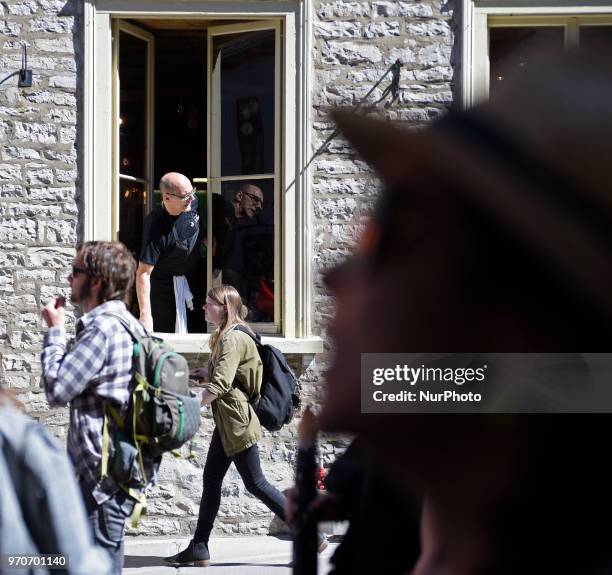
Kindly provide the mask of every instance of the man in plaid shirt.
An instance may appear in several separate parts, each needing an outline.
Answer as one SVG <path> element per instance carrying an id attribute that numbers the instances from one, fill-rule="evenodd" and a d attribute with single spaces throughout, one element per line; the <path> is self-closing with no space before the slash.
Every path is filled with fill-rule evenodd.
<path id="1" fill-rule="evenodd" d="M 131 391 L 133 342 L 130 335 L 117 318 L 105 314 L 109 312 L 125 312 L 135 277 L 135 260 L 125 246 L 118 242 L 87 242 L 78 249 L 69 278 L 72 302 L 81 306 L 84 314 L 76 323 L 76 340 L 69 346 L 64 325 L 64 298 L 58 298 L 45 306 L 42 315 L 49 328 L 45 335 L 42 356 L 42 365 L 46 395 L 50 405 L 70 405 L 70 426 L 68 436 L 68 451 L 74 464 L 96 542 L 108 551 L 113 561 L 116 572 L 120 574 L 123 562 L 123 535 L 126 519 L 130 516 L 135 502 L 117 484 L 110 475 L 101 478 L 101 468 L 103 428 L 106 403 L 112 404 L 125 418 Z M 111 417 L 108 426 L 113 426 Z"/>

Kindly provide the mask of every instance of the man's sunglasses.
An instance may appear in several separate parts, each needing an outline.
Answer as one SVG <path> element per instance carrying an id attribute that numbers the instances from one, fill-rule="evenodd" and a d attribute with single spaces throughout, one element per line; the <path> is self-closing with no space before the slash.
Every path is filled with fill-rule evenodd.
<path id="1" fill-rule="evenodd" d="M 260 205 L 258 206 L 263 206 L 263 199 L 254 194 L 244 191 L 242 193 L 247 196 L 251 198 L 252 201 L 258 204 Z"/>
<path id="2" fill-rule="evenodd" d="M 182 199 L 182 200 L 191 199 L 195 196 L 197 190 L 194 187 L 191 191 L 186 194 L 183 195 L 170 192 L 164 192 L 168 195 Z"/>

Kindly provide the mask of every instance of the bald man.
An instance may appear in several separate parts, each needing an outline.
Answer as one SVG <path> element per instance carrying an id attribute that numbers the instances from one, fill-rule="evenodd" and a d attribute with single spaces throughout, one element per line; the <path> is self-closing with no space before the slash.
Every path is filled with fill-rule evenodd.
<path id="1" fill-rule="evenodd" d="M 204 226 L 200 226 L 197 197 L 189 179 L 181 173 L 170 172 L 161 178 L 159 186 L 162 196 L 162 203 L 154 208 L 145 219 L 143 241 L 136 277 L 136 288 L 140 311 L 140 320 L 149 330 L 166 333 L 196 333 L 206 331 L 202 312 L 204 285 L 204 261 L 200 254 L 200 247 L 205 237 Z"/>

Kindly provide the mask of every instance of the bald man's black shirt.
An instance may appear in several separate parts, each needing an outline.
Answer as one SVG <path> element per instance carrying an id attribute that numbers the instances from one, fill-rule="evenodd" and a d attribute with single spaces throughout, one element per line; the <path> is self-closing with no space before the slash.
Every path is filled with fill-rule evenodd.
<path id="1" fill-rule="evenodd" d="M 202 307 L 204 296 L 204 261 L 200 254 L 200 247 L 205 236 L 204 226 L 200 225 L 197 197 L 193 199 L 190 211 L 184 212 L 177 216 L 171 216 L 161 204 L 155 207 L 147 216 L 144 223 L 143 243 L 139 258 L 141 262 L 154 266 L 151 275 L 151 306 L 154 331 L 174 333 L 176 320 L 173 277 L 182 275 L 186 277 L 194 297 L 194 311 L 187 310 L 188 328 L 189 333 L 205 332 Z"/>

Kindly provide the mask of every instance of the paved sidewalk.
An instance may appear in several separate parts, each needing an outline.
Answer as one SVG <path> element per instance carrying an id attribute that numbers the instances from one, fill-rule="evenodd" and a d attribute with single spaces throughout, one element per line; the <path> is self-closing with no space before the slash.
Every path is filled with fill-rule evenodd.
<path id="1" fill-rule="evenodd" d="M 291 575 L 292 571 L 288 564 L 291 560 L 291 542 L 268 536 L 252 537 L 212 538 L 210 543 L 211 565 L 206 569 L 190 567 L 175 568 L 164 563 L 163 557 L 173 554 L 187 545 L 189 539 L 146 537 L 126 537 L 124 575 L 168 575 L 185 574 L 214 575 L 225 574 L 248 575 Z M 332 542 L 319 557 L 319 575 L 326 575 L 329 571 L 329 560 L 338 544 Z"/>

